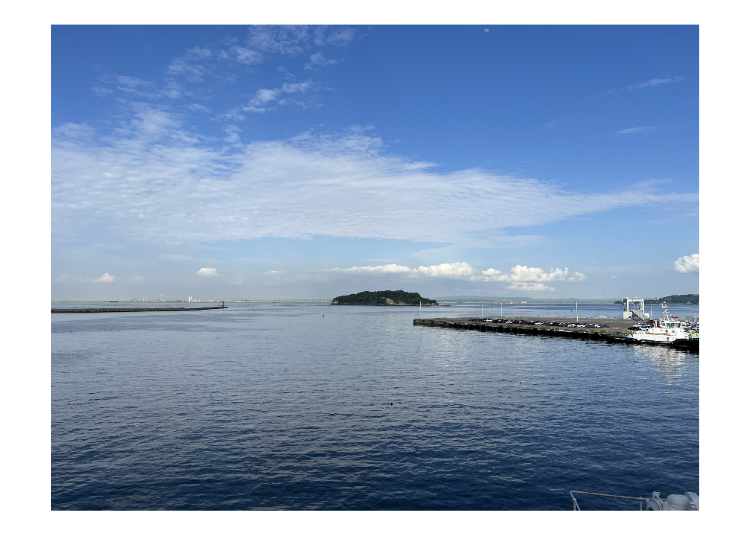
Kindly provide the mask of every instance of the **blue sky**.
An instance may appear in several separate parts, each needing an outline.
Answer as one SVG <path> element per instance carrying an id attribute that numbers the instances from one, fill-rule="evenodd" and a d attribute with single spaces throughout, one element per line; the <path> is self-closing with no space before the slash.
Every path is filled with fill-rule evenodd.
<path id="1" fill-rule="evenodd" d="M 534 298 L 648 296 L 698 292 L 698 26 L 351 26 L 313 27 L 169 26 L 52 26 L 52 299 L 123 299 L 147 297 L 326 298 L 363 290 L 402 289 L 430 296 L 528 296 Z"/>

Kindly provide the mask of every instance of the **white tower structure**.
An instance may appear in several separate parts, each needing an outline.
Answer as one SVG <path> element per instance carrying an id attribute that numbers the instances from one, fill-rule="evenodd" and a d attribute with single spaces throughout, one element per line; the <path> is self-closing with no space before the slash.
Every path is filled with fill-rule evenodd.
<path id="1" fill-rule="evenodd" d="M 623 309 L 623 319 L 645 319 L 649 317 L 645 312 L 645 303 L 644 299 L 635 297 L 635 298 L 624 297 L 622 301 Z M 637 310 L 631 310 L 631 304 L 639 306 Z"/>

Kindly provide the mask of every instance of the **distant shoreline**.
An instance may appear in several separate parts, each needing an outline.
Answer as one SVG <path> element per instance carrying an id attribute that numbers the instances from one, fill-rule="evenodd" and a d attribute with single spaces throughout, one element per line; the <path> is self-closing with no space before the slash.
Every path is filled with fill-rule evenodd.
<path id="1" fill-rule="evenodd" d="M 211 307 L 174 307 L 152 308 L 90 308 L 76 309 L 72 308 L 56 309 L 51 309 L 51 313 L 99 313 L 122 312 L 141 312 L 164 311 L 170 312 L 175 311 L 187 311 L 206 310 L 227 308 L 220 306 L 213 306 Z"/>

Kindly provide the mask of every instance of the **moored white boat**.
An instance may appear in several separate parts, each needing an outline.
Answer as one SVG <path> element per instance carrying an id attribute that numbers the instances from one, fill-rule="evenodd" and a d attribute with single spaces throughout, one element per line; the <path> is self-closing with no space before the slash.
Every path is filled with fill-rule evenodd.
<path id="1" fill-rule="evenodd" d="M 663 302 L 662 307 L 662 317 L 654 321 L 647 327 L 635 331 L 627 337 L 636 341 L 645 343 L 671 345 L 675 340 L 689 340 L 691 337 L 691 332 L 686 328 L 685 323 L 671 316 L 668 311 L 667 304 Z"/>

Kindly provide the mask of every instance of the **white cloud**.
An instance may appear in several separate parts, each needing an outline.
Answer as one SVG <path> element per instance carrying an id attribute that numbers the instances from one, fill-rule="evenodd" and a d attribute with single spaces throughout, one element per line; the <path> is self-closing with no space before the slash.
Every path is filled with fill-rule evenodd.
<path id="1" fill-rule="evenodd" d="M 94 282 L 109 283 L 114 281 L 118 278 L 108 273 L 104 273 L 104 274 L 100 276 L 100 277 L 93 280 Z"/>
<path id="2" fill-rule="evenodd" d="M 302 53 L 313 46 L 335 45 L 340 46 L 346 45 L 354 39 L 357 33 L 354 28 L 317 26 L 318 27 L 298 26 L 250 26 L 246 46 L 251 49 L 265 53 L 271 53 L 285 55 L 292 57 Z"/>
<path id="3" fill-rule="evenodd" d="M 437 265 L 424 267 L 423 265 L 413 271 L 418 274 L 430 277 L 439 277 L 455 279 L 472 279 L 476 271 L 471 265 L 465 262 L 457 262 L 453 263 L 445 263 Z"/>
<path id="4" fill-rule="evenodd" d="M 341 269 L 340 271 L 348 273 L 369 273 L 374 274 L 397 273 L 412 273 L 412 269 L 405 266 L 401 266 L 394 264 L 386 264 L 388 265 L 374 266 L 352 267 L 351 268 Z M 338 268 L 333 270 L 339 270 Z"/>
<path id="5" fill-rule="evenodd" d="M 577 216 L 648 204 L 697 204 L 698 193 L 665 191 L 659 182 L 633 183 L 621 191 L 594 193 L 570 192 L 550 183 L 474 169 L 443 173 L 432 170 L 433 165 L 385 153 L 383 141 L 360 128 L 345 135 L 301 135 L 290 139 L 251 143 L 238 152 L 196 143 L 195 135 L 183 130 L 179 119 L 166 111 L 138 105 L 131 120 L 102 141 L 92 138 L 82 140 L 65 134 L 72 132 L 90 132 L 85 125 L 66 124 L 64 130 L 53 132 L 52 161 L 52 237 L 63 235 L 80 242 L 87 234 L 126 233 L 135 239 L 158 242 L 254 239 L 264 237 L 308 238 L 314 235 L 408 240 L 474 247 L 501 247 L 527 239 L 507 235 L 505 229 L 541 225 Z"/>
<path id="6" fill-rule="evenodd" d="M 276 53 L 292 57 L 304 52 L 305 48 L 309 48 L 312 43 L 312 38 L 306 26 L 251 26 L 248 30 L 247 44 L 250 48 L 264 52 Z"/>
<path id="7" fill-rule="evenodd" d="M 218 277 L 218 274 L 216 268 L 201 268 L 195 273 L 199 276 L 208 277 Z"/>
<path id="8" fill-rule="evenodd" d="M 179 130 L 179 122 L 172 114 L 146 104 L 138 103 L 130 104 L 135 112 L 130 122 L 131 130 L 144 141 L 150 142 L 166 136 L 172 137 L 176 136 L 185 138 L 186 134 Z"/>
<path id="9" fill-rule="evenodd" d="M 645 126 L 641 127 L 636 127 L 624 129 L 617 131 L 617 134 L 621 135 L 626 134 L 631 134 L 649 131 L 654 129 L 654 127 L 648 126 Z"/>
<path id="10" fill-rule="evenodd" d="M 540 268 L 517 265 L 507 274 L 492 268 L 482 272 L 485 277 L 485 281 L 529 282 L 532 281 L 538 282 L 557 281 L 569 281 L 576 282 L 585 280 L 586 276 L 579 272 L 573 272 L 572 275 L 567 267 L 563 270 L 556 268 L 546 273 Z"/>
<path id="11" fill-rule="evenodd" d="M 235 58 L 237 62 L 248 65 L 255 64 L 262 62 L 262 54 L 259 53 L 253 50 L 238 46 L 234 46 L 231 50 L 235 55 Z"/>
<path id="12" fill-rule="evenodd" d="M 139 79 L 135 77 L 127 76 L 117 76 L 116 79 L 118 85 L 120 86 L 119 89 L 123 90 L 138 88 L 150 85 L 150 83 L 146 81 Z"/>
<path id="13" fill-rule="evenodd" d="M 325 66 L 335 64 L 338 60 L 328 59 L 325 58 L 322 52 L 318 52 L 310 56 L 310 62 L 303 67 L 307 70 L 313 69 L 314 66 Z"/>
<path id="14" fill-rule="evenodd" d="M 67 138 L 72 140 L 85 141 L 92 139 L 96 131 L 91 127 L 84 123 L 80 124 L 72 123 L 69 122 L 62 125 L 62 126 L 54 128 L 52 131 L 53 136 L 59 138 Z"/>
<path id="15" fill-rule="evenodd" d="M 212 110 L 208 107 L 197 103 L 192 103 L 187 105 L 188 108 L 192 111 L 210 112 Z"/>
<path id="16" fill-rule="evenodd" d="M 204 57 L 199 55 L 187 54 L 173 59 L 167 68 L 167 73 L 172 77 L 181 77 L 191 82 L 201 82 L 209 73 L 209 68 L 207 64 L 203 63 Z"/>
<path id="17" fill-rule="evenodd" d="M 303 94 L 316 87 L 311 81 L 302 82 L 284 83 L 281 87 L 269 89 L 263 88 L 256 91 L 256 95 L 248 101 L 247 105 L 241 108 L 242 111 L 263 113 L 269 108 L 265 107 L 274 101 L 281 105 L 292 103 L 305 104 L 298 100 L 291 100 L 283 97 L 287 95 Z M 237 113 L 237 109 L 227 112 L 224 117 L 232 117 Z"/>
<path id="18" fill-rule="evenodd" d="M 230 125 L 223 130 L 228 135 L 223 140 L 229 143 L 236 143 L 240 141 L 239 133 L 242 131 L 235 125 Z"/>
<path id="19" fill-rule="evenodd" d="M 186 57 L 198 59 L 203 59 L 211 57 L 212 53 L 210 49 L 206 48 L 201 48 L 197 46 L 186 51 Z"/>
<path id="20" fill-rule="evenodd" d="M 480 272 L 466 262 L 455 262 L 428 266 L 422 266 L 412 269 L 406 266 L 391 264 L 376 266 L 364 266 L 333 270 L 347 273 L 370 274 L 402 274 L 412 277 L 432 277 L 490 283 L 501 282 L 508 282 L 512 284 L 507 288 L 515 290 L 542 290 L 555 291 L 553 287 L 544 286 L 543 282 L 556 281 L 562 281 L 577 282 L 586 280 L 586 276 L 579 272 L 570 273 L 568 267 L 563 270 L 558 268 L 545 272 L 540 268 L 517 265 L 508 273 L 493 268 Z"/>
<path id="21" fill-rule="evenodd" d="M 692 254 L 692 255 L 680 257 L 674 264 L 674 269 L 681 273 L 695 272 L 699 272 L 699 254 Z"/>
<path id="22" fill-rule="evenodd" d="M 343 46 L 347 44 L 356 37 L 357 32 L 354 28 L 338 27 L 331 29 L 328 27 L 318 27 L 314 29 L 315 39 L 315 44 L 321 46 L 330 44 L 331 45 Z"/>
<path id="23" fill-rule="evenodd" d="M 628 90 L 629 91 L 643 89 L 660 86 L 662 85 L 676 83 L 685 79 L 679 75 L 674 77 L 658 78 L 654 78 L 642 83 L 628 85 L 626 88 L 622 88 L 615 90 L 607 90 L 608 93 L 612 93 L 621 92 Z"/>
<path id="24" fill-rule="evenodd" d="M 658 86 L 666 84 L 681 82 L 684 78 L 679 76 L 675 77 L 667 78 L 655 78 L 651 79 L 646 82 L 638 84 L 633 84 L 627 87 L 628 90 L 641 89 Z"/>
<path id="25" fill-rule="evenodd" d="M 534 291 L 554 291 L 557 290 L 553 287 L 546 286 L 542 283 L 534 283 L 516 282 L 509 285 L 508 290 Z"/>
<path id="26" fill-rule="evenodd" d="M 91 281 L 80 276 L 72 276 L 67 273 L 62 273 L 61 275 L 55 278 L 55 281 L 62 282 L 78 282 Z"/>
<path id="27" fill-rule="evenodd" d="M 207 65 L 192 64 L 197 60 L 186 55 L 173 59 L 167 69 L 167 75 L 161 84 L 131 76 L 117 75 L 104 75 L 99 78 L 99 84 L 91 89 L 97 96 L 106 97 L 119 93 L 119 97 L 147 99 L 156 99 L 167 98 L 174 99 L 183 95 L 182 87 L 176 80 L 181 76 L 192 81 L 199 81 L 203 79 L 203 74 L 209 73 Z"/>

